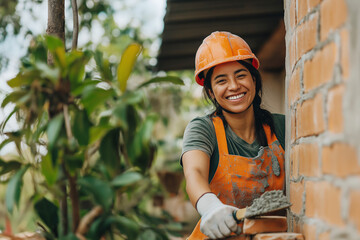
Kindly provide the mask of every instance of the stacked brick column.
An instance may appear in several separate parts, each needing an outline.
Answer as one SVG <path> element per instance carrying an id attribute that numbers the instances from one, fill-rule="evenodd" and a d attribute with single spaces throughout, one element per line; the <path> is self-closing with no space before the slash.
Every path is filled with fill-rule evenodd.
<path id="1" fill-rule="evenodd" d="M 359 86 L 360 78 L 360 61 L 357 62 L 360 46 L 360 21 L 356 14 L 360 14 L 360 5 L 358 0 L 284 0 L 286 32 L 286 58 L 287 144 L 286 148 L 287 170 L 287 194 L 293 204 L 289 216 L 289 230 L 302 233 L 307 240 L 344 239 L 360 239 L 360 132 L 354 133 L 360 129 L 360 113 L 359 102 L 360 88 L 355 91 L 353 86 Z"/>

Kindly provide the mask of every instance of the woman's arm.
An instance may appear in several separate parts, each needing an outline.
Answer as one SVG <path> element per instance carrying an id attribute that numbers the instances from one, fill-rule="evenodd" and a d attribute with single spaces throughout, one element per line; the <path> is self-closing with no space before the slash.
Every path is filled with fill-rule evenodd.
<path id="1" fill-rule="evenodd" d="M 233 232 L 238 233 L 238 226 L 232 215 L 237 208 L 223 204 L 211 190 L 208 182 L 209 170 L 209 164 L 210 160 L 207 154 L 199 150 L 192 150 L 184 153 L 182 158 L 184 173 L 186 180 L 186 190 L 192 203 L 201 216 L 200 231 L 206 235 L 211 239 L 223 238 L 230 235 Z"/>
<path id="2" fill-rule="evenodd" d="M 208 181 L 209 172 L 210 160 L 209 156 L 201 150 L 190 150 L 192 151 L 185 152 L 182 157 L 183 168 L 186 181 L 186 190 L 189 196 L 191 202 L 196 209 L 196 203 L 199 198 L 205 193 L 211 191 Z"/>

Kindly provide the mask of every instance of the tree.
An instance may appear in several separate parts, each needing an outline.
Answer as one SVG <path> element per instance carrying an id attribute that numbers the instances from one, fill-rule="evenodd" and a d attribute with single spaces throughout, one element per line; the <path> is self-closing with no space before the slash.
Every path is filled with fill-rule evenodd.
<path id="1" fill-rule="evenodd" d="M 122 54 L 120 64 L 111 64 L 100 50 L 76 50 L 76 41 L 73 41 L 72 50 L 67 52 L 65 47 L 64 20 L 64 1 L 49 0 L 49 9 L 48 36 L 39 36 L 29 50 L 29 55 L 22 60 L 22 66 L 17 76 L 7 82 L 13 91 L 3 100 L 2 108 L 10 103 L 15 105 L 14 110 L 1 125 L 2 131 L 12 115 L 17 115 L 21 126 L 19 131 L 5 133 L 8 137 L 0 146 L 0 148 L 11 142 L 15 143 L 19 155 L 18 159 L 0 159 L 0 174 L 7 178 L 6 206 L 10 214 L 19 203 L 25 173 L 31 173 L 34 189 L 31 198 L 34 202 L 34 208 L 42 221 L 41 225 L 48 239 L 84 238 L 97 239 L 107 234 L 111 236 L 116 234 L 128 239 L 142 239 L 151 236 L 165 240 L 169 219 L 154 218 L 145 212 L 139 205 L 145 193 L 151 190 L 152 181 L 149 172 L 156 149 L 156 144 L 151 137 L 153 127 L 159 116 L 147 108 L 143 89 L 154 83 L 169 82 L 182 85 L 181 79 L 174 77 L 156 77 L 140 84 L 134 89 L 128 89 L 127 85 L 129 77 L 142 48 L 140 44 L 135 42 L 129 44 Z M 23 153 L 28 148 L 32 157 L 28 160 Z M 92 60 L 97 64 L 95 69 L 90 67 Z"/>

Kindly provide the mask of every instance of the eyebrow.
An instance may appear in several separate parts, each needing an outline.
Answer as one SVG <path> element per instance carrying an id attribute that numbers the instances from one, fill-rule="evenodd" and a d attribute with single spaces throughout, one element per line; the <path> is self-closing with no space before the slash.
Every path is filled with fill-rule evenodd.
<path id="1" fill-rule="evenodd" d="M 246 69 L 242 68 L 237 70 L 233 73 L 235 74 L 239 73 L 243 71 L 248 71 Z M 216 80 L 217 78 L 226 77 L 226 75 L 224 74 L 222 74 L 217 76 L 213 79 Z"/>

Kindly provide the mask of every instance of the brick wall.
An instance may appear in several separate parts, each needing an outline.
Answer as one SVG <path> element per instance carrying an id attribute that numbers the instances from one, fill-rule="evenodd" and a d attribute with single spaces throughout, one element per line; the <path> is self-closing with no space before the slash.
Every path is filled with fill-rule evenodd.
<path id="1" fill-rule="evenodd" d="M 303 233 L 308 240 L 343 239 L 355 240 L 360 238 L 360 113 L 360 42 L 360 0 L 284 0 L 286 33 L 286 99 L 287 145 L 286 149 L 287 169 L 287 193 L 293 205 L 289 214 L 289 230 Z"/>

